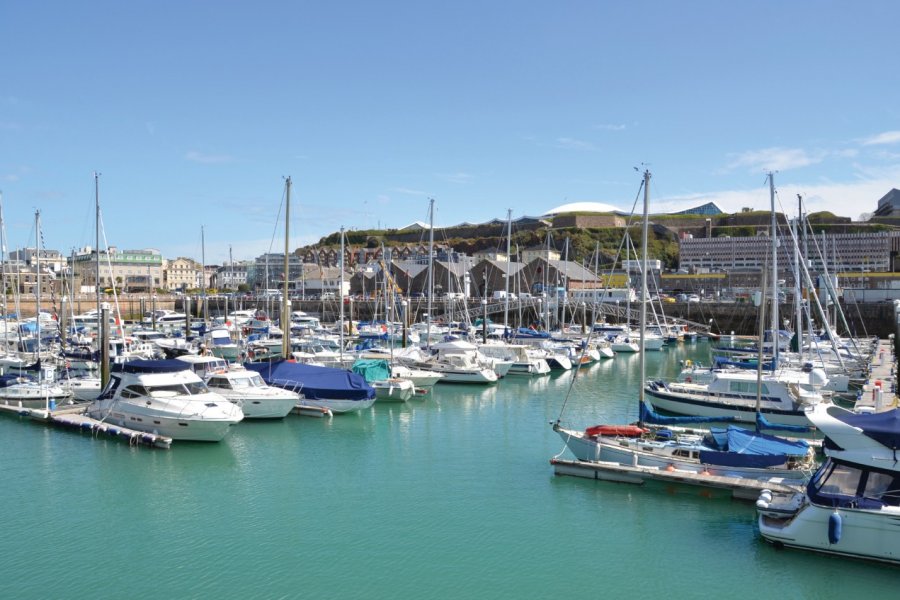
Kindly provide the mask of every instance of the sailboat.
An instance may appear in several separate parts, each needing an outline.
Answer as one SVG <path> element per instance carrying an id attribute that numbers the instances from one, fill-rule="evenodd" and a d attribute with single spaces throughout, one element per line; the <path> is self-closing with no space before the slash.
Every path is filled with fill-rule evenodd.
<path id="1" fill-rule="evenodd" d="M 758 384 L 755 373 L 738 370 L 713 370 L 703 382 L 690 377 L 682 381 L 667 382 L 659 380 L 646 383 L 645 387 L 654 408 L 676 414 L 714 418 L 732 418 L 739 421 L 755 422 L 760 411 L 770 423 L 794 426 L 810 426 L 806 412 L 817 403 L 831 404 L 831 400 L 823 395 L 822 391 L 829 381 L 823 369 L 810 367 L 802 369 L 783 369 L 766 374 Z M 771 272 L 777 281 L 777 228 L 775 208 L 773 175 L 769 174 L 772 220 Z M 778 332 L 778 286 L 772 285 L 771 331 Z M 777 366 L 779 358 L 779 337 L 774 335 L 772 341 L 772 360 Z M 757 401 L 758 385 L 762 387 L 763 400 Z"/>
<path id="2" fill-rule="evenodd" d="M 644 417 L 649 414 L 644 398 L 645 390 L 643 385 L 646 375 L 644 338 L 647 310 L 647 244 L 650 171 L 644 171 L 643 229 L 640 318 L 640 382 L 638 403 L 641 417 L 637 424 L 592 426 L 580 431 L 562 428 L 559 418 L 552 426 L 578 460 L 611 462 L 625 465 L 647 467 L 737 478 L 767 480 L 774 478 L 803 481 L 807 479 L 815 465 L 813 451 L 805 441 L 793 442 L 731 426 L 725 429 L 704 430 L 645 427 Z M 686 422 L 703 422 L 700 418 Z"/>

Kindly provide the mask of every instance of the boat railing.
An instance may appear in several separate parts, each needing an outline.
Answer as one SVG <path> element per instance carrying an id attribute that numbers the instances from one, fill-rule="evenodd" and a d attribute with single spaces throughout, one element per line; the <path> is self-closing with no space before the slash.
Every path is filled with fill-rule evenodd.
<path id="1" fill-rule="evenodd" d="M 298 381 L 283 379 L 272 379 L 269 385 L 278 387 L 298 394 L 302 396 L 302 391 L 303 383 Z"/>

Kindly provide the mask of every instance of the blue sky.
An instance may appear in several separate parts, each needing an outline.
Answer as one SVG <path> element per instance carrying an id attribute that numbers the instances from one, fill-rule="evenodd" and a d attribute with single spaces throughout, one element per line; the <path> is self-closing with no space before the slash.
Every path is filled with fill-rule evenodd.
<path id="1" fill-rule="evenodd" d="M 727 211 L 768 207 L 765 171 L 774 170 L 779 199 L 793 213 L 800 192 L 811 211 L 828 210 L 854 219 L 875 209 L 878 198 L 900 183 L 900 96 L 896 43 L 900 2 L 558 1 L 209 2 L 139 1 L 5 2 L 0 7 L 0 178 L 8 249 L 34 245 L 34 212 L 40 209 L 45 246 L 67 253 L 94 241 L 94 171 L 99 171 L 105 240 L 121 249 L 157 248 L 167 257 L 201 257 L 201 226 L 207 265 L 248 258 L 283 249 L 283 221 L 278 220 L 286 176 L 292 176 L 291 247 L 310 243 L 340 228 L 399 227 L 428 217 L 428 197 L 435 198 L 435 225 L 531 215 L 568 202 L 595 201 L 630 210 L 641 179 L 634 166 L 650 165 L 652 211 L 674 210 L 713 200 Z"/>

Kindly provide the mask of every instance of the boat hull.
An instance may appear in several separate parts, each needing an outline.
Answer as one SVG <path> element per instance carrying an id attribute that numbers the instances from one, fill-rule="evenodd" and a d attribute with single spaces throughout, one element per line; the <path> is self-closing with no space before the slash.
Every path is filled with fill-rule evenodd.
<path id="1" fill-rule="evenodd" d="M 412 397 L 415 392 L 415 386 L 411 381 L 403 380 L 395 381 L 388 380 L 373 382 L 371 384 L 375 391 L 377 402 L 404 402 Z"/>
<path id="2" fill-rule="evenodd" d="M 900 564 L 900 507 L 887 507 L 881 510 L 867 510 L 843 508 L 836 511 L 830 507 L 806 503 L 794 515 L 787 518 L 780 518 L 760 513 L 758 520 L 760 533 L 764 539 L 773 544 L 825 553 Z M 829 522 L 835 514 L 839 515 L 841 524 L 839 538 L 834 544 L 829 541 Z"/>
<path id="3" fill-rule="evenodd" d="M 199 419 L 181 418 L 158 415 L 151 415 L 129 412 L 116 409 L 92 409 L 87 412 L 90 417 L 127 428 L 148 433 L 152 433 L 180 441 L 220 442 L 226 436 L 232 426 L 241 420 L 233 418 L 223 419 Z"/>
<path id="4" fill-rule="evenodd" d="M 756 406 L 751 402 L 738 403 L 712 402 L 699 399 L 678 396 L 671 394 L 665 394 L 647 389 L 646 393 L 649 400 L 655 409 L 675 414 L 716 418 L 726 418 L 730 417 L 739 422 L 756 423 Z M 811 424 L 804 411 L 794 411 L 764 408 L 760 410 L 768 422 L 785 425 L 810 426 Z"/>
<path id="5" fill-rule="evenodd" d="M 313 399 L 301 398 L 300 403 L 304 406 L 311 406 L 330 410 L 333 414 L 354 412 L 364 410 L 369 408 L 377 401 L 374 395 L 372 398 L 360 400 L 334 399 Z"/>
<path id="6" fill-rule="evenodd" d="M 578 432 L 556 427 L 554 428 L 578 460 L 589 462 L 611 462 L 629 466 L 639 466 L 674 471 L 682 471 L 713 476 L 769 481 L 776 478 L 780 481 L 786 480 L 801 483 L 808 479 L 809 473 L 800 469 L 778 468 L 771 469 L 716 465 L 702 463 L 698 460 L 683 459 L 669 455 L 662 455 L 640 450 L 640 445 L 650 447 L 650 443 L 635 445 L 633 439 L 622 439 L 600 436 L 596 438 L 585 436 L 582 432 Z"/>

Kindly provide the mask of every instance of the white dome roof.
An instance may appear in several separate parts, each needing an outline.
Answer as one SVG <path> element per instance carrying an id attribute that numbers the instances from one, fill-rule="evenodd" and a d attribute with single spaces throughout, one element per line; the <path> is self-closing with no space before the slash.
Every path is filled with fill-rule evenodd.
<path id="1" fill-rule="evenodd" d="M 596 202 L 575 202 L 566 204 L 553 208 L 545 213 L 547 216 L 572 212 L 590 212 L 601 213 L 620 212 L 618 208 L 604 203 Z"/>

